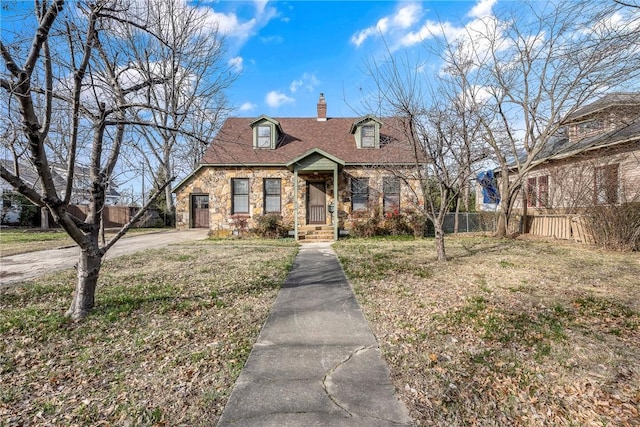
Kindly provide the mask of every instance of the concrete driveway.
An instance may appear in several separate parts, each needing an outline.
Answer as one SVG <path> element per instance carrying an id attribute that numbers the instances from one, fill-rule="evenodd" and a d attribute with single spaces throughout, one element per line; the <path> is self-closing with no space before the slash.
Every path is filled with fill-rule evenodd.
<path id="1" fill-rule="evenodd" d="M 79 251 L 78 247 L 65 248 L 40 251 L 8 256 L 0 258 L 0 288 L 17 284 L 23 281 L 29 280 L 48 273 L 73 267 L 77 263 Z M 208 229 L 192 229 L 181 231 L 174 230 L 163 232 L 126 236 L 122 238 L 107 252 L 105 259 L 111 259 L 123 255 L 147 249 L 161 248 L 172 244 L 189 241 L 202 240 L 207 238 Z"/>

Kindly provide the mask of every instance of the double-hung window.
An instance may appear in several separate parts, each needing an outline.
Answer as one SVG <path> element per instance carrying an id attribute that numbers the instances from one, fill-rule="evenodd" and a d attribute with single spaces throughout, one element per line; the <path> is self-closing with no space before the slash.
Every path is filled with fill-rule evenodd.
<path id="1" fill-rule="evenodd" d="M 541 207 L 539 208 L 549 207 L 549 193 L 548 174 L 543 176 L 529 178 L 527 188 L 527 206 L 532 207 Z"/>
<path id="2" fill-rule="evenodd" d="M 281 213 L 281 179 L 264 179 L 264 207 L 265 213 Z"/>
<path id="3" fill-rule="evenodd" d="M 257 148 L 271 148 L 271 142 L 272 138 L 271 137 L 272 127 L 269 125 L 261 125 L 257 127 Z"/>
<path id="4" fill-rule="evenodd" d="M 614 204 L 618 202 L 618 176 L 619 164 L 612 164 L 595 168 L 594 197 L 594 204 Z"/>
<path id="5" fill-rule="evenodd" d="M 366 148 L 375 148 L 375 125 L 365 125 L 361 127 L 361 147 Z"/>
<path id="6" fill-rule="evenodd" d="M 232 192 L 232 214 L 249 214 L 249 179 L 243 178 L 236 178 L 231 180 Z"/>
<path id="7" fill-rule="evenodd" d="M 396 177 L 383 177 L 383 209 L 384 213 L 399 213 L 400 203 L 400 180 Z"/>
<path id="8" fill-rule="evenodd" d="M 353 211 L 364 210 L 368 209 L 369 189 L 369 178 L 351 178 L 351 195 L 352 209 Z"/>

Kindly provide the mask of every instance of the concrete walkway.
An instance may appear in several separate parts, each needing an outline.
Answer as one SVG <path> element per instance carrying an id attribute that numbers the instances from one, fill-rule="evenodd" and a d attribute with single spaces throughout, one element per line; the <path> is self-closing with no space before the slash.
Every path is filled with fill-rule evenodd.
<path id="1" fill-rule="evenodd" d="M 405 407 L 396 397 L 387 366 L 382 358 L 376 341 L 365 319 L 335 254 L 328 243 L 303 244 L 291 272 L 279 293 L 277 299 L 245 366 L 240 375 L 217 426 L 411 426 L 412 422 Z"/>

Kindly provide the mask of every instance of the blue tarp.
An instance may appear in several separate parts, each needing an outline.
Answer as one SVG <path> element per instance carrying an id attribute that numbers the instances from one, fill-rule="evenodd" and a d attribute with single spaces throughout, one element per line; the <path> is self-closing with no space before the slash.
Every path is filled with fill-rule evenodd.
<path id="1" fill-rule="evenodd" d="M 500 200 L 499 192 L 494 173 L 492 170 L 488 170 L 477 175 L 478 182 L 482 186 L 483 190 L 483 203 L 499 204 Z"/>

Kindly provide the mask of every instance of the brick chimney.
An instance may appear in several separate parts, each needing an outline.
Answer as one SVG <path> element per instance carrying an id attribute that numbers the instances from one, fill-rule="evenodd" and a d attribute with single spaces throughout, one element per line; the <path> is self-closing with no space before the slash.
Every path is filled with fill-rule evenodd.
<path id="1" fill-rule="evenodd" d="M 327 119 L 327 113 L 326 115 L 327 107 L 326 102 L 323 93 L 320 93 L 319 102 L 318 100 L 317 109 L 317 120 L 320 121 L 326 121 Z"/>

